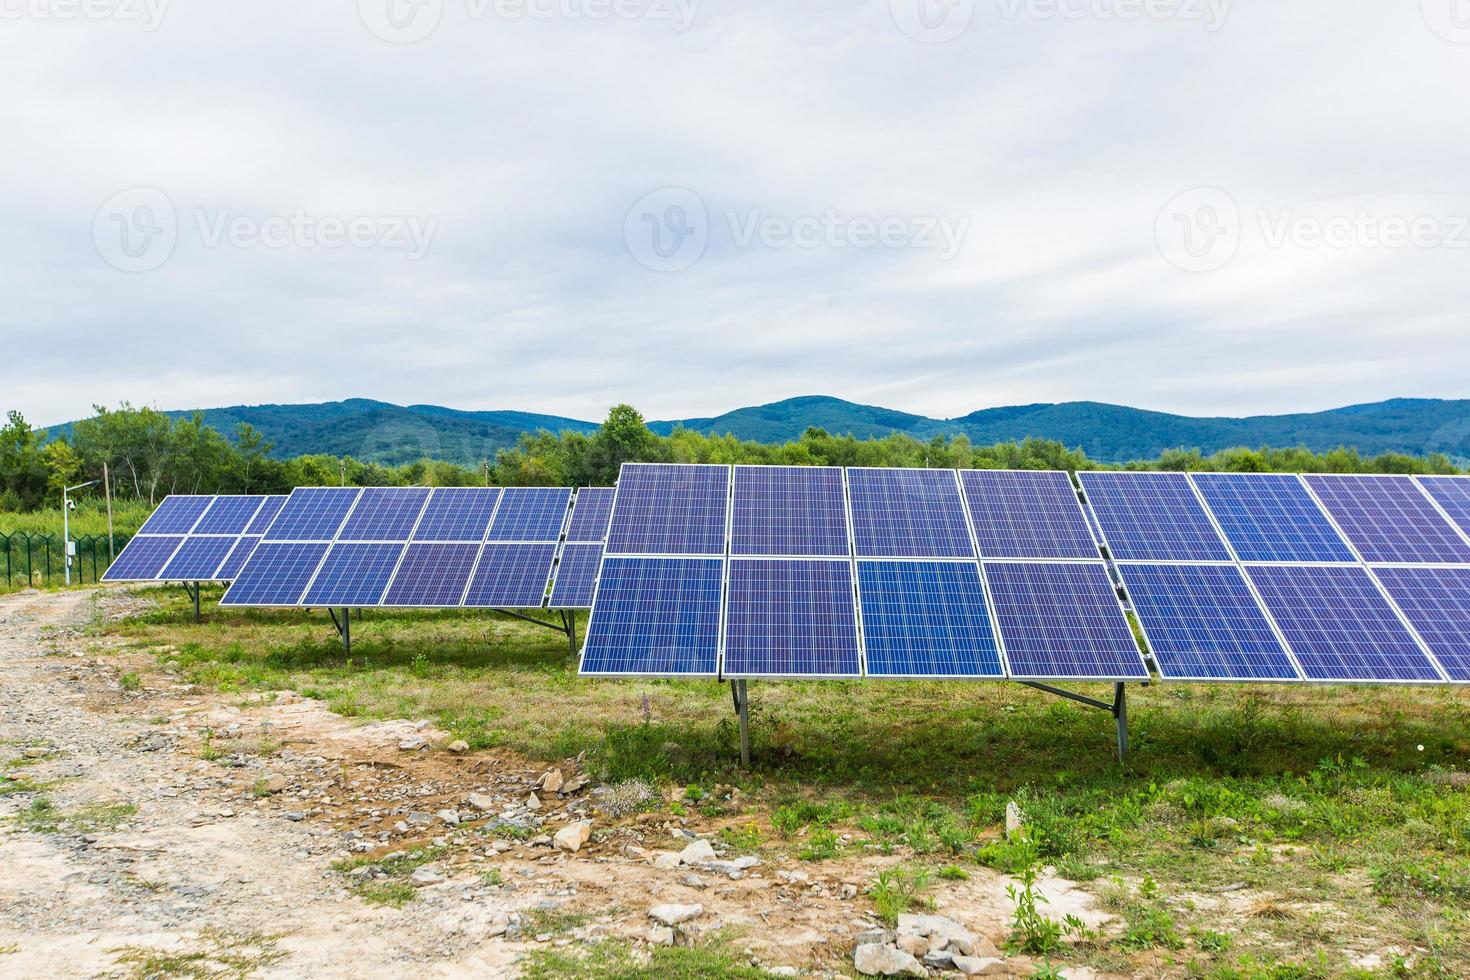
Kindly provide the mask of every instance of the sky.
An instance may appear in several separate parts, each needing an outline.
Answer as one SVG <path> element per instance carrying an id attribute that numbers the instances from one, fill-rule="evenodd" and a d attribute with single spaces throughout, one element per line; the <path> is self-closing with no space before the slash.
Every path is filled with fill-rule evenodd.
<path id="1" fill-rule="evenodd" d="M 1090 399 L 1189 414 L 1253 414 L 1312 410 L 1397 396 L 1470 397 L 1470 0 L 1294 0 L 1291 4 L 1208 0 L 554 0 L 0 0 L 0 406 L 47 426 L 123 401 L 167 409 L 360 398 L 601 418 L 612 403 L 630 401 L 651 418 L 701 417 L 798 394 L 827 394 L 940 418 L 1004 404 Z"/>

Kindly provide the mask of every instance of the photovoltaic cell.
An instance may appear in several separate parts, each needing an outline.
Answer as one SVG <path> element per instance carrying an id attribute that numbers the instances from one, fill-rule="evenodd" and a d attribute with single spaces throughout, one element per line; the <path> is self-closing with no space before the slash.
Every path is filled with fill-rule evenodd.
<path id="1" fill-rule="evenodd" d="M 221 600 L 221 606 L 296 606 L 329 546 L 325 543 L 278 543 L 264 542 L 259 545 Z"/>
<path id="2" fill-rule="evenodd" d="M 212 581 L 217 579 L 218 569 L 238 541 L 235 536 L 195 536 L 186 539 L 159 575 L 159 579 L 181 581 Z"/>
<path id="3" fill-rule="evenodd" d="M 139 530 L 138 534 L 185 534 L 192 530 L 194 526 L 214 498 L 208 495 L 170 495 L 158 507 Z"/>
<path id="4" fill-rule="evenodd" d="M 1440 676 L 1362 567 L 1288 566 L 1248 566 L 1247 571 L 1309 680 L 1347 682 L 1436 681 Z"/>
<path id="5" fill-rule="evenodd" d="M 982 558 L 1098 558 L 1098 548 L 1069 476 L 1062 472 L 962 470 L 960 476 Z"/>
<path id="6" fill-rule="evenodd" d="M 846 560 L 807 560 L 755 559 L 730 562 L 723 675 L 734 677 L 790 676 L 803 677 L 859 677 L 861 668 L 851 577 L 851 563 Z"/>
<path id="7" fill-rule="evenodd" d="M 561 558 L 557 566 L 549 603 L 549 608 L 589 608 L 592 604 L 599 565 L 604 547 L 600 544 L 584 543 L 567 543 L 563 548 Z"/>
<path id="8" fill-rule="evenodd" d="M 595 604 L 591 613 L 580 672 L 593 675 L 716 676 L 725 560 L 713 558 L 608 558 L 604 559 Z"/>
<path id="9" fill-rule="evenodd" d="M 1367 562 L 1440 563 L 1470 563 L 1470 546 L 1433 506 L 1412 478 L 1405 476 L 1311 475 L 1304 478 L 1352 544 Z"/>
<path id="10" fill-rule="evenodd" d="M 1310 563 L 1315 562 L 1355 562 L 1356 558 L 1297 476 L 1290 474 L 1248 474 L 1198 473 L 1191 477 L 1241 561 Z"/>
<path id="11" fill-rule="evenodd" d="M 1419 476 L 1417 481 L 1450 517 L 1455 524 L 1465 533 L 1470 534 L 1470 477 L 1460 476 Z"/>
<path id="12" fill-rule="evenodd" d="M 1102 562 L 1056 563 L 1009 562 L 983 565 L 996 610 L 1000 635 L 1012 678 L 1063 680 L 1100 679 L 1117 680 L 1148 679 L 1147 671 L 1106 569 Z"/>
<path id="13" fill-rule="evenodd" d="M 263 504 L 250 523 L 245 533 L 252 535 L 263 535 L 270 526 L 283 507 L 287 499 L 286 495 L 273 495 L 265 498 Z"/>
<path id="14" fill-rule="evenodd" d="M 1113 558 L 1119 561 L 1231 561 L 1231 555 L 1195 494 L 1186 474 L 1180 473 L 1084 471 L 1078 475 Z"/>
<path id="15" fill-rule="evenodd" d="M 1375 570 L 1376 576 L 1453 681 L 1470 683 L 1470 568 L 1406 567 L 1384 567 Z"/>
<path id="16" fill-rule="evenodd" d="M 236 539 L 229 554 L 217 571 L 216 576 L 218 581 L 233 581 L 253 553 L 261 539 L 259 535 L 246 535 Z"/>
<path id="17" fill-rule="evenodd" d="M 243 534 L 266 497 L 257 495 L 241 496 L 217 496 L 192 531 L 196 534 L 213 534 L 238 535 Z"/>
<path id="18" fill-rule="evenodd" d="M 332 548 L 300 604 L 307 606 L 373 606 L 379 604 L 405 546 L 401 543 L 338 542 Z"/>
<path id="19" fill-rule="evenodd" d="M 722 465 L 630 464 L 621 467 L 607 542 L 607 554 L 630 555 L 724 555 L 730 468 Z"/>
<path id="20" fill-rule="evenodd" d="M 102 577 L 102 581 L 123 581 L 155 579 L 185 538 L 181 535 L 145 535 L 140 534 L 132 539 L 109 567 Z"/>
<path id="21" fill-rule="evenodd" d="M 465 606 L 488 608 L 525 608 L 540 607 L 543 603 L 556 549 L 555 543 L 492 543 L 485 545 L 465 599 Z"/>
<path id="22" fill-rule="evenodd" d="M 369 487 L 362 490 L 360 498 L 338 534 L 340 541 L 406 541 L 413 530 L 430 494 L 430 489 L 418 487 Z"/>
<path id="23" fill-rule="evenodd" d="M 282 496 L 189 496 L 168 496 L 144 526 L 193 526 L 192 534 L 159 535 L 141 532 L 132 538 L 102 577 L 101 581 L 227 581 L 240 566 L 223 561 L 234 548 L 241 533 L 263 506 L 280 505 L 286 498 Z M 159 543 L 162 537 L 170 539 L 167 543 Z M 153 519 L 163 513 L 164 519 Z"/>
<path id="24" fill-rule="evenodd" d="M 603 487 L 582 487 L 577 492 L 566 538 L 570 542 L 602 542 L 606 539 L 615 489 Z"/>
<path id="25" fill-rule="evenodd" d="M 1162 677 L 1170 679 L 1240 681 L 1297 680 L 1301 678 L 1236 565 L 1173 565 L 1123 564 L 1118 567 Z"/>
<path id="26" fill-rule="evenodd" d="M 489 541 L 556 542 L 560 537 L 572 493 L 568 488 L 513 487 L 503 490 L 500 503 L 493 520 L 488 537 Z"/>
<path id="27" fill-rule="evenodd" d="M 734 470 L 733 511 L 731 530 L 731 554 L 753 556 L 848 556 L 850 551 L 842 469 L 833 467 L 792 467 L 736 466 Z"/>
<path id="28" fill-rule="evenodd" d="M 413 537 L 414 541 L 435 541 L 482 542 L 500 494 L 499 488 L 454 487 L 435 489 L 424 511 Z"/>
<path id="29" fill-rule="evenodd" d="M 331 541 L 336 538 L 337 532 L 361 492 L 358 488 L 315 488 L 297 488 L 292 492 L 265 534 L 266 541 Z"/>
<path id="30" fill-rule="evenodd" d="M 974 551 L 954 471 L 935 469 L 890 469 L 852 468 L 847 470 L 855 546 L 857 557 L 974 558 Z"/>
<path id="31" fill-rule="evenodd" d="M 978 566 L 968 562 L 907 561 L 858 561 L 857 566 L 868 677 L 1002 677 L 1004 673 L 987 608 Z"/>
<path id="32" fill-rule="evenodd" d="M 382 601 L 382 605 L 430 608 L 460 606 L 480 549 L 480 544 L 463 542 L 449 543 L 409 543 L 405 556 Z"/>

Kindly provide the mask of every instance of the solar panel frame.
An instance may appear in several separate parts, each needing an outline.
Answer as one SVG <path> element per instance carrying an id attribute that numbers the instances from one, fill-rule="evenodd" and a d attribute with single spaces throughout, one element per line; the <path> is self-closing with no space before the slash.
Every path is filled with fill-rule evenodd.
<path id="1" fill-rule="evenodd" d="M 361 494 L 363 488 L 327 487 L 303 487 L 294 489 L 263 534 L 263 540 L 275 543 L 292 542 L 334 542 Z"/>
<path id="2" fill-rule="evenodd" d="M 620 557 L 645 556 L 723 557 L 728 551 L 732 467 L 722 464 L 623 463 L 616 489 L 604 553 Z M 685 536 L 670 530 L 655 534 L 646 526 L 661 518 L 664 524 L 671 524 L 676 516 L 699 525 Z M 675 494 L 682 491 L 690 498 L 682 503 L 675 501 Z"/>
<path id="3" fill-rule="evenodd" d="M 154 534 L 144 535 L 140 533 L 134 536 L 117 556 L 100 578 L 104 582 L 143 581 L 159 581 L 158 575 L 168 564 L 178 549 L 188 538 L 187 534 L 167 535 Z"/>
<path id="4" fill-rule="evenodd" d="M 1470 539 L 1413 477 L 1395 474 L 1307 474 L 1302 481 L 1362 562 L 1369 564 L 1398 564 L 1439 565 L 1470 564 Z M 1401 515 L 1413 511 L 1412 520 L 1383 521 L 1380 517 L 1388 506 L 1400 507 Z"/>
<path id="5" fill-rule="evenodd" d="M 572 543 L 604 543 L 607 537 L 616 488 L 606 487 L 580 487 L 573 500 L 571 517 L 568 522 L 565 540 Z"/>
<path id="6" fill-rule="evenodd" d="M 855 561 L 857 577 L 857 603 L 866 677 L 882 680 L 1004 680 L 1008 672 L 981 570 L 976 562 L 938 559 L 859 559 Z M 912 589 L 899 591 L 889 587 L 904 576 L 951 576 L 952 581 L 940 583 L 953 588 Z M 912 634 L 929 634 L 941 631 L 947 634 L 947 646 L 923 645 Z M 913 611 L 916 605 L 934 608 L 935 614 L 921 620 Z M 974 591 L 968 594 L 961 579 L 972 574 Z M 986 670 L 987 652 L 994 655 L 994 670 Z M 911 649 L 900 655 L 893 648 L 910 643 Z M 921 669 L 938 665 L 946 660 L 950 669 Z M 893 579 L 881 579 L 884 572 L 893 572 Z M 964 601 L 978 596 L 979 604 Z"/>
<path id="7" fill-rule="evenodd" d="M 214 494 L 169 494 L 139 528 L 138 535 L 178 535 L 189 534 L 216 498 Z"/>
<path id="8" fill-rule="evenodd" d="M 556 543 L 561 537 L 566 526 L 572 501 L 572 489 L 563 487 L 503 487 L 485 539 L 488 543 Z"/>
<path id="9" fill-rule="evenodd" d="M 864 675 L 854 590 L 852 560 L 847 557 L 802 556 L 732 556 L 727 566 L 721 648 L 720 677 L 735 679 L 857 679 Z M 776 619 L 791 619 L 784 636 Z M 777 669 L 784 659 L 791 669 Z M 804 651 L 817 650 L 809 657 Z"/>
<path id="10" fill-rule="evenodd" d="M 378 607 L 392 581 L 406 549 L 406 541 L 354 540 L 338 540 L 332 545 L 296 605 L 309 608 L 348 607 Z"/>
<path id="11" fill-rule="evenodd" d="M 483 545 L 474 541 L 410 541 L 405 548 L 403 556 L 378 605 L 384 608 L 419 608 L 428 609 L 461 607 Z"/>
<path id="12" fill-rule="evenodd" d="M 488 531 L 501 495 L 501 488 L 475 487 L 442 487 L 434 489 L 413 532 L 411 540 L 420 543 L 450 543 L 483 542 Z"/>
<path id="13" fill-rule="evenodd" d="M 483 547 L 461 604 L 465 608 L 511 609 L 540 608 L 544 606 L 556 550 L 556 542 L 507 542 L 488 540 Z M 534 572 L 536 568 L 543 569 L 538 576 Z"/>
<path id="14" fill-rule="evenodd" d="M 432 489 L 422 487 L 365 487 L 335 536 L 336 542 L 405 542 L 412 539 L 432 496 Z"/>
<path id="15" fill-rule="evenodd" d="M 579 664 L 579 673 L 589 677 L 718 677 L 723 654 L 724 612 L 727 561 L 724 556 L 610 556 L 604 551 L 595 596 Z M 632 634 L 628 621 L 634 611 L 653 615 L 657 620 L 637 634 L 640 639 L 651 634 L 655 639 L 687 637 L 693 646 L 657 662 L 644 651 L 624 648 L 622 657 L 617 643 Z M 650 610 L 629 610 L 629 605 L 654 605 Z M 687 599 L 698 599 L 698 609 Z"/>
<path id="16" fill-rule="evenodd" d="M 966 514 L 963 494 L 956 470 L 950 469 L 848 467 L 847 472 L 848 498 L 855 558 L 947 558 L 976 560 L 975 539 Z"/>
<path id="17" fill-rule="evenodd" d="M 1237 562 L 1309 564 L 1318 563 L 1357 563 L 1358 556 L 1297 473 L 1190 473 L 1189 478 Z"/>
<path id="18" fill-rule="evenodd" d="M 267 495 L 217 495 L 190 532 L 195 535 L 224 535 L 235 537 L 244 534 L 268 499 Z"/>
<path id="19" fill-rule="evenodd" d="M 218 577 L 215 581 L 232 581 L 244 567 L 261 541 L 261 536 L 247 534 L 239 536 L 234 546 L 216 571 Z"/>
<path id="20" fill-rule="evenodd" d="M 1078 476 L 1106 550 L 1114 562 L 1217 562 L 1234 560 L 1227 542 L 1189 478 L 1183 472 L 1129 471 L 1079 471 Z"/>
<path id="21" fill-rule="evenodd" d="M 957 472 L 980 559 L 1065 560 L 1100 560 L 1099 546 L 1092 525 L 1068 473 L 1056 470 L 988 470 L 962 469 Z M 1066 525 L 1053 533 L 1047 518 L 1064 518 Z M 1042 495 L 1052 493 L 1052 498 L 1043 502 Z"/>
<path id="22" fill-rule="evenodd" d="M 562 547 L 553 577 L 551 592 L 547 602 L 547 608 L 573 610 L 591 607 L 604 546 L 599 542 L 566 542 Z"/>
<path id="23" fill-rule="evenodd" d="M 158 581 L 212 582 L 217 580 L 218 571 L 240 538 L 232 535 L 191 535 L 186 537 L 157 575 Z"/>
<path id="24" fill-rule="evenodd" d="M 731 557 L 812 557 L 849 558 L 852 553 L 845 477 L 841 467 L 813 466 L 763 466 L 736 464 L 732 476 L 728 547 Z M 778 524 L 774 531 L 765 529 L 771 523 Z"/>

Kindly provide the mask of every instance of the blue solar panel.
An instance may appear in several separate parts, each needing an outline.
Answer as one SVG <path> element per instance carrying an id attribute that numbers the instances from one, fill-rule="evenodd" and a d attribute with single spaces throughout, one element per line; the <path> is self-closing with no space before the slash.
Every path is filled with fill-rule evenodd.
<path id="1" fill-rule="evenodd" d="M 904 557 L 917 558 L 974 557 L 974 550 L 954 470 L 932 469 L 885 469 L 851 468 L 848 473 L 854 540 L 858 557 Z"/>
<path id="2" fill-rule="evenodd" d="M 733 510 L 731 529 L 731 554 L 762 556 L 848 556 L 850 551 L 842 469 L 833 467 L 787 467 L 737 466 L 734 470 Z"/>
<path id="3" fill-rule="evenodd" d="M 1362 567 L 1324 566 L 1250 566 L 1247 571 L 1309 680 L 1327 681 L 1439 681 L 1439 674 Z"/>
<path id="4" fill-rule="evenodd" d="M 237 542 L 237 538 L 230 536 L 192 536 L 183 543 L 159 575 L 159 579 L 177 581 L 211 581 L 216 579 L 218 569 Z"/>
<path id="5" fill-rule="evenodd" d="M 299 488 L 292 492 L 265 534 L 267 541 L 332 541 L 361 492 L 358 488 L 316 488 Z"/>
<path id="6" fill-rule="evenodd" d="M 972 562 L 903 561 L 861 561 L 857 562 L 867 674 L 876 677 L 1003 677 L 1004 673 L 987 608 L 978 566 Z"/>
<path id="7" fill-rule="evenodd" d="M 1366 562 L 1445 563 L 1470 563 L 1470 546 L 1438 511 L 1410 477 L 1399 476 L 1329 475 L 1309 475 L 1305 479 L 1352 544 Z"/>
<path id="8" fill-rule="evenodd" d="M 982 558 L 1098 558 L 1098 549 L 1070 478 L 1063 472 L 964 470 L 959 473 Z"/>
<path id="9" fill-rule="evenodd" d="M 572 493 L 568 488 L 513 487 L 504 489 L 488 535 L 489 541 L 554 542 L 559 540 Z"/>
<path id="10" fill-rule="evenodd" d="M 1024 679 L 1060 680 L 1103 679 L 1147 679 L 1148 674 L 1106 568 L 1101 562 L 1069 563 L 1015 563 L 985 563 L 984 568 L 996 611 L 1000 633 L 1011 676 Z"/>
<path id="11" fill-rule="evenodd" d="M 184 540 L 183 535 L 154 536 L 140 534 L 134 537 L 112 563 L 102 577 L 102 581 L 123 581 L 156 579 L 159 573 Z"/>
<path id="12" fill-rule="evenodd" d="M 603 549 L 601 544 L 569 543 L 564 546 L 556 571 L 549 603 L 550 608 L 587 608 L 591 606 Z"/>
<path id="13" fill-rule="evenodd" d="M 861 666 L 849 560 L 751 559 L 730 563 L 725 633 L 724 677 L 861 677 Z"/>
<path id="14" fill-rule="evenodd" d="M 418 487 L 370 487 L 363 490 L 359 499 L 337 537 L 343 541 L 406 541 L 413 530 L 430 494 L 430 489 Z"/>
<path id="15" fill-rule="evenodd" d="M 1356 558 L 1297 476 L 1290 474 L 1248 474 L 1196 473 L 1192 478 L 1241 561 L 1282 562 L 1355 562 Z"/>
<path id="16" fill-rule="evenodd" d="M 487 608 L 529 608 L 542 606 L 556 550 L 555 543 L 522 543 L 510 544 L 493 542 L 485 545 L 465 599 L 465 606 Z"/>
<path id="17" fill-rule="evenodd" d="M 414 541 L 435 541 L 482 542 L 501 492 L 498 488 L 454 487 L 435 489 L 412 536 Z"/>
<path id="18" fill-rule="evenodd" d="M 1375 574 L 1451 679 L 1457 682 L 1470 682 L 1470 568 L 1404 567 L 1376 569 Z"/>
<path id="19" fill-rule="evenodd" d="M 192 531 L 196 534 L 216 534 L 239 535 L 244 532 L 266 498 L 262 496 L 217 496 Z"/>
<path id="20" fill-rule="evenodd" d="M 265 542 L 259 545 L 221 600 L 221 605 L 268 606 L 296 606 L 330 545 L 324 543 L 275 543 Z"/>
<path id="21" fill-rule="evenodd" d="M 332 547 L 301 603 L 306 606 L 369 606 L 378 605 L 406 546 L 401 543 L 349 543 L 339 542 Z"/>
<path id="22" fill-rule="evenodd" d="M 460 543 L 415 543 L 408 546 L 405 556 L 382 601 L 384 606 L 441 607 L 460 606 L 480 549 L 480 544 Z"/>
<path id="23" fill-rule="evenodd" d="M 717 667 L 725 559 L 619 558 L 605 558 L 589 625 L 579 672 L 598 675 L 653 675 L 716 676 Z"/>
<path id="24" fill-rule="evenodd" d="M 260 509 L 251 521 L 246 531 L 247 534 L 256 535 L 263 535 L 273 522 L 288 498 L 283 495 L 275 495 L 266 497 Z"/>
<path id="25" fill-rule="evenodd" d="M 215 498 L 207 495 L 171 495 L 164 500 L 139 530 L 138 534 L 184 534 L 192 530 L 200 517 Z"/>
<path id="26" fill-rule="evenodd" d="M 1123 564 L 1119 570 L 1162 677 L 1179 680 L 1230 680 L 1241 681 L 1296 680 L 1301 678 L 1249 588 L 1239 568 L 1233 565 L 1147 565 Z"/>
<path id="27" fill-rule="evenodd" d="M 1454 523 L 1465 533 L 1470 534 L 1470 477 L 1462 476 L 1422 476 L 1417 478 L 1419 483 L 1449 516 Z"/>
<path id="28" fill-rule="evenodd" d="M 220 581 L 233 581 L 244 566 L 261 540 L 260 535 L 248 535 L 237 538 L 228 556 L 220 566 L 216 573 L 216 579 Z"/>
<path id="29" fill-rule="evenodd" d="M 602 542 L 606 539 L 615 489 L 603 487 L 583 487 L 578 490 L 567 532 L 567 540 L 574 542 Z"/>
<path id="30" fill-rule="evenodd" d="M 630 463 L 621 467 L 607 542 L 607 553 L 625 555 L 724 555 L 726 540 L 726 522 L 730 473 L 728 466 Z"/>
<path id="31" fill-rule="evenodd" d="M 1184 473 L 1084 471 L 1078 475 L 1114 560 L 1168 561 L 1231 561 L 1231 556 Z"/>

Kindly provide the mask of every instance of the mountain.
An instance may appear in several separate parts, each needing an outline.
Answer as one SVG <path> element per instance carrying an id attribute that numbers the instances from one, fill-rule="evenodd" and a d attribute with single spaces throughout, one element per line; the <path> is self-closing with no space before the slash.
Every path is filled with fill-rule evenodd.
<path id="1" fill-rule="evenodd" d="M 707 434 L 732 434 L 747 441 L 780 442 L 798 439 L 809 426 L 864 438 L 900 433 L 926 440 L 940 434 L 966 434 L 976 445 L 1038 437 L 1057 440 L 1100 461 L 1115 462 L 1154 457 L 1171 448 L 1197 448 L 1206 453 L 1237 446 L 1305 446 L 1318 452 L 1349 445 L 1369 456 L 1391 451 L 1418 454 L 1441 451 L 1462 464 L 1470 458 L 1470 400 L 1397 399 L 1312 413 L 1241 418 L 1183 416 L 1094 402 L 1045 403 L 985 409 L 952 419 L 936 419 L 824 396 L 805 396 L 735 410 L 716 417 L 650 422 L 650 428 L 664 435 L 679 427 Z M 364 399 L 316 404 L 238 406 L 203 410 L 206 422 L 229 434 L 243 421 L 263 432 L 280 458 L 317 452 L 397 465 L 427 456 L 472 465 L 515 443 L 521 434 L 538 430 L 592 432 L 597 422 L 514 411 L 465 411 L 430 405 L 402 406 Z M 52 428 L 53 435 L 69 430 L 70 424 Z"/>

